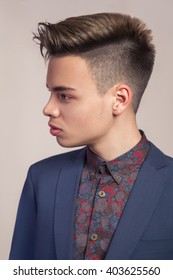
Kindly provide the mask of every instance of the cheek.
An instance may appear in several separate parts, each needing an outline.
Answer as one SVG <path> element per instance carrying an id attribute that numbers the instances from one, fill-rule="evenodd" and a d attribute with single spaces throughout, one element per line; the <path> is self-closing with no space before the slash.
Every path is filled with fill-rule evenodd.
<path id="1" fill-rule="evenodd" d="M 70 106 L 69 107 L 64 109 L 61 111 L 61 115 L 62 121 L 67 128 L 68 126 L 68 129 L 78 130 L 78 129 L 82 130 L 88 122 L 89 119 L 93 117 L 91 115 L 89 118 L 89 114 L 85 111 L 78 107 L 74 107 Z"/>
<path id="2" fill-rule="evenodd" d="M 111 107 L 109 104 L 103 103 L 96 109 L 98 110 L 95 110 L 95 119 L 99 121 L 105 122 L 109 122 L 112 118 L 112 114 Z"/>
<path id="3" fill-rule="evenodd" d="M 81 130 L 85 130 L 85 128 L 89 128 L 93 127 L 96 128 L 96 126 L 101 126 L 104 124 L 109 122 L 112 115 L 109 109 L 109 105 L 102 101 L 97 102 L 91 101 L 92 102 L 88 102 L 81 106 L 78 105 L 74 106 L 73 104 L 69 104 L 66 108 L 62 108 L 61 112 L 61 116 L 63 120 L 67 125 L 69 124 L 77 129 L 80 128 Z"/>

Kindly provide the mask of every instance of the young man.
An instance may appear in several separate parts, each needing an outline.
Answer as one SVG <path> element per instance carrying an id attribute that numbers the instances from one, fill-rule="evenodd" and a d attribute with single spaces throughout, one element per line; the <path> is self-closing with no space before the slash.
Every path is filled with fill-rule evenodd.
<path id="1" fill-rule="evenodd" d="M 58 143 L 64 147 L 87 146 L 80 149 L 43 160 L 33 165 L 29 170 L 20 201 L 10 256 L 11 259 L 173 259 L 173 160 L 166 156 L 148 141 L 144 133 L 138 129 L 136 122 L 136 114 L 141 98 L 149 80 L 154 63 L 155 51 L 150 31 L 141 20 L 126 15 L 111 13 L 102 13 L 91 15 L 69 18 L 56 24 L 44 23 L 39 24 L 38 33 L 33 37 L 39 42 L 42 54 L 48 62 L 47 81 L 47 87 L 50 92 L 50 98 L 44 109 L 44 114 L 48 117 L 51 134 L 56 137 Z"/>

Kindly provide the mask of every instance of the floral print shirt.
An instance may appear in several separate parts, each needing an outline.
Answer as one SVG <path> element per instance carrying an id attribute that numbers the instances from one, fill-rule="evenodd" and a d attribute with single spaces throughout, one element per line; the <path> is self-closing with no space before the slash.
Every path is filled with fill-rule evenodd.
<path id="1" fill-rule="evenodd" d="M 74 232 L 73 258 L 77 260 L 87 259 L 88 260 L 95 260 L 104 259 L 112 238 L 115 233 L 116 235 L 116 229 L 132 189 L 141 167 L 149 151 L 149 143 L 144 134 L 139 143 L 129 151 L 121 156 L 110 161 L 105 161 L 95 154 L 87 146 L 85 166 L 82 173 L 76 205 Z"/>

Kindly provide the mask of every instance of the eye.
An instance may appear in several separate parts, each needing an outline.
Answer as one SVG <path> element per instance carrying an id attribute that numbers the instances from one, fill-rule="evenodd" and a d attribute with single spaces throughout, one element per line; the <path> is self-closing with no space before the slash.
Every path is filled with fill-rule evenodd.
<path id="1" fill-rule="evenodd" d="M 70 99 L 70 96 L 66 94 L 62 93 L 59 93 L 58 96 L 59 99 L 63 101 L 66 101 Z"/>

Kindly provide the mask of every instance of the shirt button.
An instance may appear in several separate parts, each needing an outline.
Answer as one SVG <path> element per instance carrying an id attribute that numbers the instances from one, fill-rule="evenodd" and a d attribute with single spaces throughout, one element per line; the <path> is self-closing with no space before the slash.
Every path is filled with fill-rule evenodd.
<path id="1" fill-rule="evenodd" d="M 101 198 L 106 196 L 106 193 L 103 191 L 99 191 L 99 193 L 98 193 Z"/>
<path id="2" fill-rule="evenodd" d="M 98 237 L 99 236 L 95 233 L 94 232 L 91 236 L 91 240 L 96 241 Z"/>
<path id="3" fill-rule="evenodd" d="M 90 175 L 90 179 L 93 180 L 95 179 L 95 173 L 93 171 Z"/>
<path id="4" fill-rule="evenodd" d="M 121 176 L 118 175 L 116 178 L 116 179 L 119 183 L 122 179 Z"/>

